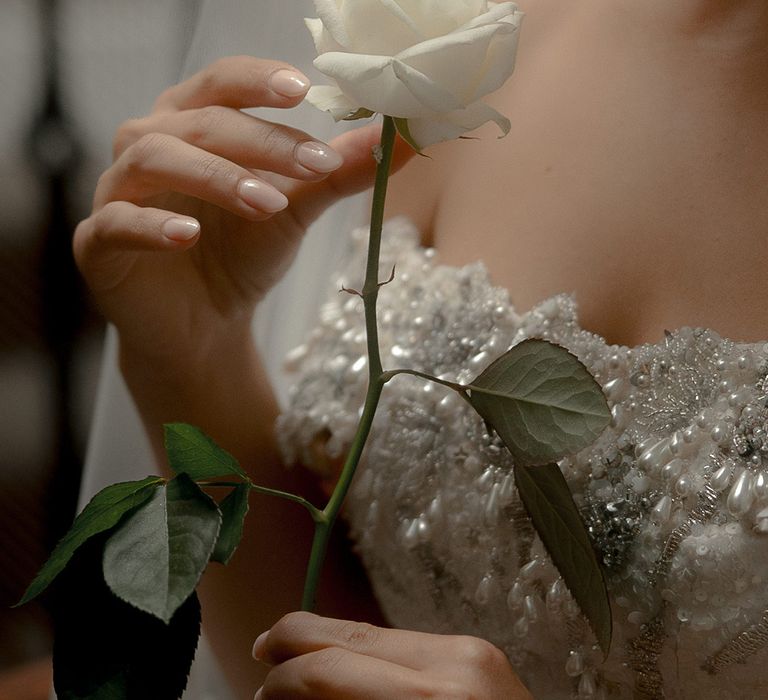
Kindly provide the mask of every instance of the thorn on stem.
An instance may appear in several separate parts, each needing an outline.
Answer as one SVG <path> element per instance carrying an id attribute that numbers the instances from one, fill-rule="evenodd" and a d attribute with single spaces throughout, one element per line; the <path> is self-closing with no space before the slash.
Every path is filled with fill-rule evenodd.
<path id="1" fill-rule="evenodd" d="M 378 283 L 378 287 L 380 288 L 393 281 L 395 276 L 395 271 L 396 267 L 397 266 L 393 265 L 391 273 L 389 277 L 386 281 Z"/>
<path id="2" fill-rule="evenodd" d="M 357 297 L 363 298 L 363 297 L 362 293 L 357 290 L 352 288 L 348 288 L 342 285 L 341 290 L 340 288 L 339 292 L 345 292 L 349 294 L 359 296 Z"/>

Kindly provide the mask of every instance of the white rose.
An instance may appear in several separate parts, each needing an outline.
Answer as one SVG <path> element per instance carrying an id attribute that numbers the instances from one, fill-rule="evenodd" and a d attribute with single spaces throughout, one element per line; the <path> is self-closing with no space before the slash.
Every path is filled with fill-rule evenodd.
<path id="1" fill-rule="evenodd" d="M 486 0 L 314 0 L 318 18 L 305 20 L 319 54 L 313 65 L 335 81 L 335 85 L 312 87 L 307 99 L 317 107 L 330 112 L 338 121 L 360 113 L 380 113 L 397 118 L 398 127 L 419 148 L 456 137 L 493 120 L 505 135 L 510 129 L 510 121 L 479 99 L 500 87 L 513 71 L 520 23 L 523 15 L 513 2 L 490 2 Z"/>

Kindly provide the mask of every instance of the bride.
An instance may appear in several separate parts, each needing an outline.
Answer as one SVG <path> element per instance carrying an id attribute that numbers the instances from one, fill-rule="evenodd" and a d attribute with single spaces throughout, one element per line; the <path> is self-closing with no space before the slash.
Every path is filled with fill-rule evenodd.
<path id="1" fill-rule="evenodd" d="M 488 100 L 512 121 L 512 133 L 499 141 L 490 130 L 472 143 L 455 141 L 430 148 L 428 158 L 413 158 L 405 146 L 395 156 L 399 170 L 390 185 L 390 215 L 405 215 L 420 234 L 401 218 L 390 227 L 399 277 L 390 287 L 394 319 L 382 342 L 416 338 L 421 347 L 441 347 L 483 325 L 471 354 L 499 352 L 517 337 L 547 336 L 578 353 L 605 387 L 615 421 L 597 445 L 563 465 L 606 564 L 615 616 L 614 650 L 605 662 L 591 641 L 540 545 L 527 534 L 490 443 L 469 454 L 450 432 L 434 426 L 436 448 L 414 445 L 397 425 L 441 404 L 445 415 L 459 415 L 413 385 L 393 386 L 385 411 L 395 450 L 376 437 L 368 459 L 388 477 L 371 476 L 353 491 L 348 520 L 386 618 L 345 556 L 343 543 L 330 555 L 320 608 L 327 617 L 288 613 L 299 599 L 310 535 L 304 514 L 277 500 L 254 502 L 242 548 L 229 567 L 208 571 L 203 583 L 206 632 L 236 697 L 761 698 L 768 688 L 768 476 L 758 441 L 766 421 L 763 382 L 767 354 L 768 305 L 761 303 L 768 207 L 768 9 L 762 0 L 597 0 L 519 2 L 527 14 L 514 79 Z M 79 225 L 73 242 L 78 263 L 102 310 L 117 329 L 119 366 L 159 459 L 160 425 L 180 420 L 200 426 L 251 468 L 253 480 L 271 486 L 310 494 L 315 485 L 307 470 L 284 468 L 273 429 L 279 411 L 271 371 L 254 343 L 252 316 L 293 259 L 309 224 L 334 202 L 370 187 L 377 127 L 369 124 L 326 141 L 282 123 L 305 96 L 310 81 L 299 68 L 283 61 L 240 56 L 216 61 L 161 95 L 150 115 L 125 123 L 116 134 L 114 164 L 100 177 L 92 215 Z M 353 358 L 354 347 L 331 336 L 325 316 L 360 328 L 345 299 L 330 302 L 305 356 L 298 359 L 298 392 L 281 423 L 284 442 L 319 471 L 336 426 L 357 410 L 352 397 L 325 404 L 319 394 L 306 395 L 327 377 L 330 353 Z M 446 317 L 457 325 L 439 330 L 428 315 L 437 311 L 429 289 L 441 290 Z M 311 8 L 271 3 L 262 12 L 282 16 L 310 14 Z M 414 467 L 450 455 L 438 477 Z M 488 516 L 490 495 L 470 497 L 473 487 L 506 501 Z M 413 309 L 420 306 L 431 331 L 416 330 Z M 446 355 L 424 359 L 456 371 Z M 272 342 L 257 325 L 256 345 Z M 326 222 L 337 248 L 344 237 Z M 485 526 L 473 529 L 472 520 L 482 510 Z M 471 432 L 468 416 L 459 418 L 462 432 Z M 439 267 L 421 246 L 434 247 Z M 425 276 L 423 291 L 412 273 Z"/>

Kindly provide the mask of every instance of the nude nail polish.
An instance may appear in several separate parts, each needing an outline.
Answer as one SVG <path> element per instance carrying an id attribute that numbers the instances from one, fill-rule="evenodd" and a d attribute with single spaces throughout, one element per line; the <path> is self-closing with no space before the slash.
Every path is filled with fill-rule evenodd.
<path id="1" fill-rule="evenodd" d="M 245 203 L 251 207 L 269 213 L 279 212 L 288 206 L 288 199 L 281 192 L 270 185 L 262 181 L 254 179 L 245 179 L 240 181 L 238 188 L 238 193 L 240 197 Z"/>
<path id="2" fill-rule="evenodd" d="M 308 89 L 310 85 L 309 79 L 299 72 L 285 69 L 282 69 L 275 72 L 270 79 L 270 86 L 273 91 L 285 97 L 297 97 L 304 94 Z"/>
<path id="3" fill-rule="evenodd" d="M 196 220 L 189 218 L 174 217 L 166 221 L 163 225 L 163 233 L 165 237 L 173 241 L 179 242 L 183 242 L 193 239 L 200 231 L 200 225 Z"/>
<path id="4" fill-rule="evenodd" d="M 301 143 L 296 149 L 295 155 L 298 162 L 307 169 L 312 170 L 318 173 L 326 173 L 334 171 L 342 165 L 343 161 L 342 157 L 330 147 L 323 143 L 310 141 Z"/>

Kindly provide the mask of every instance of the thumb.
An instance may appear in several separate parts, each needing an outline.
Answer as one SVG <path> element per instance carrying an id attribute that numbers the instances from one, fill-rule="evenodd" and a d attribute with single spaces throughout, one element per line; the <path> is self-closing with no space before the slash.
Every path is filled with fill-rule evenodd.
<path id="1" fill-rule="evenodd" d="M 323 181 L 312 183 L 299 183 L 290 197 L 293 211 L 303 224 L 308 225 L 322 214 L 324 210 L 340 199 L 360 192 L 372 186 L 377 165 L 373 155 L 373 148 L 379 144 L 381 136 L 381 124 L 373 124 L 344 133 L 329 143 L 343 158 L 343 165 Z M 412 158 L 416 151 L 397 136 L 393 154 L 391 173 L 396 172 Z"/>

